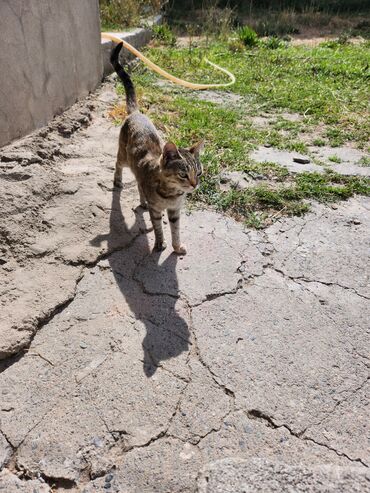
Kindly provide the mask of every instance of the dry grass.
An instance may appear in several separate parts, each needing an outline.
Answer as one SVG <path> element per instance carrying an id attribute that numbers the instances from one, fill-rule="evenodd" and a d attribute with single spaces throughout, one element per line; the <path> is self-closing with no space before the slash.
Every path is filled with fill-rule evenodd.
<path id="1" fill-rule="evenodd" d="M 349 33 L 358 31 L 358 26 L 365 23 L 367 18 L 359 15 L 343 14 L 335 14 L 316 10 L 311 7 L 301 12 L 291 9 L 287 9 L 279 11 L 268 10 L 263 12 L 256 11 L 242 18 L 242 23 L 250 26 L 261 36 L 277 36 L 292 35 L 296 38 L 308 38 L 332 35 L 337 35 L 344 32 Z M 355 34 L 362 34 L 359 32 Z"/>
<path id="2" fill-rule="evenodd" d="M 113 30 L 137 26 L 139 23 L 141 17 L 147 17 L 158 13 L 163 3 L 163 0 L 99 0 L 100 8 L 101 25 L 103 30 Z"/>
<path id="3" fill-rule="evenodd" d="M 125 101 L 121 101 L 121 102 L 114 104 L 110 110 L 108 112 L 108 117 L 112 120 L 115 125 L 120 125 L 124 120 L 127 116 L 126 106 L 126 102 Z"/>

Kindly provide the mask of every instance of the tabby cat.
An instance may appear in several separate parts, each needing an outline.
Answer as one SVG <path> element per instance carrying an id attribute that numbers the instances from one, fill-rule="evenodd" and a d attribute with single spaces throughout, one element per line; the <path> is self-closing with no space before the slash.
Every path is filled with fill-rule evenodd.
<path id="1" fill-rule="evenodd" d="M 186 254 L 186 247 L 180 242 L 180 211 L 184 204 L 186 195 L 194 191 L 198 184 L 202 171 L 202 166 L 199 160 L 199 155 L 203 145 L 203 141 L 188 149 L 178 148 L 175 144 L 170 142 L 164 143 L 158 132 L 148 117 L 139 112 L 134 88 L 131 78 L 119 62 L 119 53 L 123 44 L 118 44 L 111 55 L 111 62 L 125 88 L 127 110 L 128 116 L 120 131 L 118 152 L 114 177 L 114 185 L 122 188 L 122 167 L 129 166 L 137 180 L 141 207 L 148 208 L 155 235 L 155 249 L 162 250 L 166 248 L 162 227 L 162 213 L 166 208 L 171 229 L 173 251 L 179 254 Z"/>

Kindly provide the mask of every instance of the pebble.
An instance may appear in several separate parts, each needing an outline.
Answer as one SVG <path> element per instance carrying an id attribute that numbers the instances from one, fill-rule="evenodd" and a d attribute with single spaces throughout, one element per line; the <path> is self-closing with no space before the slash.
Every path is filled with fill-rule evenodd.
<path id="1" fill-rule="evenodd" d="M 111 482 L 113 478 L 113 474 L 108 474 L 105 478 L 105 482 Z"/>
<path id="2" fill-rule="evenodd" d="M 306 158 L 297 157 L 293 157 L 293 161 L 300 164 L 308 164 L 310 163 L 310 159 Z"/>
<path id="3" fill-rule="evenodd" d="M 87 344 L 85 342 L 81 342 L 80 345 L 80 346 L 82 349 L 86 349 L 87 348 Z"/>

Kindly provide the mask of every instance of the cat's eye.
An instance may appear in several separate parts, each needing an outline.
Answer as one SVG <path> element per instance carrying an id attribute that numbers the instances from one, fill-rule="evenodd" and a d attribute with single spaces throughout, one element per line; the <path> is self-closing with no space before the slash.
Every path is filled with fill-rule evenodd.
<path id="1" fill-rule="evenodd" d="M 187 177 L 187 173 L 185 172 L 179 172 L 179 176 L 182 178 L 186 178 Z"/>

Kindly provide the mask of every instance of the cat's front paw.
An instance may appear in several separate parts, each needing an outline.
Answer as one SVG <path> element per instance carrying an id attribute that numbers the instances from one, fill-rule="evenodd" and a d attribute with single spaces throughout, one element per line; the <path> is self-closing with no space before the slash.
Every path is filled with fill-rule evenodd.
<path id="1" fill-rule="evenodd" d="M 186 245 L 182 244 L 178 245 L 173 245 L 174 252 L 180 255 L 184 255 L 188 252 L 187 251 Z"/>
<path id="2" fill-rule="evenodd" d="M 161 243 L 157 243 L 156 241 L 154 248 L 157 251 L 162 251 L 166 249 L 167 245 L 168 244 L 164 241 Z"/>

